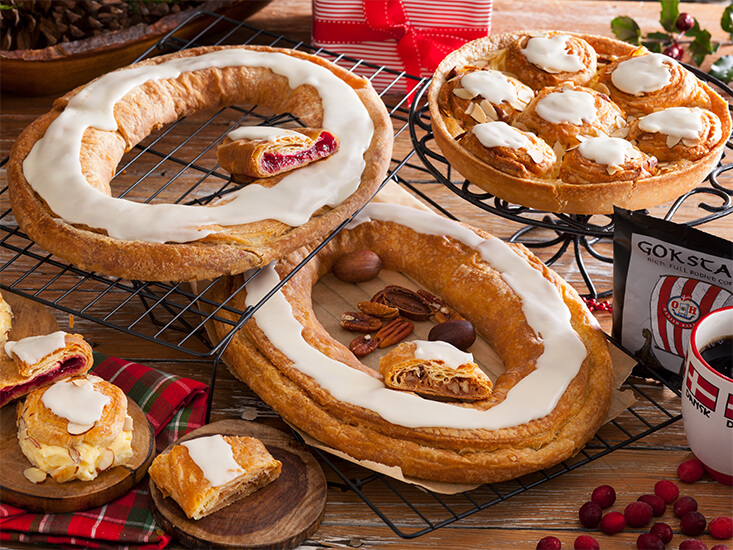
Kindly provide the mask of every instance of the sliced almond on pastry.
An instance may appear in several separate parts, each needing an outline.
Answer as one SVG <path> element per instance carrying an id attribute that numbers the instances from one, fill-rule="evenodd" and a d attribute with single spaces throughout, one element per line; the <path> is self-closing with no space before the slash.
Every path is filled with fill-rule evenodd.
<path id="1" fill-rule="evenodd" d="M 115 454 L 113 450 L 109 448 L 105 448 L 105 450 L 101 454 L 97 467 L 97 470 L 104 471 L 110 468 L 114 462 L 115 458 Z"/>
<path id="2" fill-rule="evenodd" d="M 69 434 L 74 435 L 82 435 L 90 430 L 94 427 L 94 423 L 90 424 L 78 424 L 73 422 L 69 422 L 67 426 L 67 430 Z"/>
<path id="3" fill-rule="evenodd" d="M 34 467 L 31 467 L 24 470 L 23 474 L 26 479 L 32 483 L 37 484 L 41 483 L 45 481 L 47 476 L 46 472 L 38 468 Z"/>

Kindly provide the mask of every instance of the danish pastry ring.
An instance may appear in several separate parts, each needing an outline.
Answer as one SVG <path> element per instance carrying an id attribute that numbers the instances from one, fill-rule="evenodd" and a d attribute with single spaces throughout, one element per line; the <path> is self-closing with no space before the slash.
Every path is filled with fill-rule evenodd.
<path id="1" fill-rule="evenodd" d="M 393 204 L 369 203 L 353 221 L 256 311 L 254 318 L 235 334 L 224 353 L 231 370 L 288 422 L 324 443 L 356 458 L 399 467 L 405 476 L 457 483 L 496 482 L 548 467 L 573 455 L 592 437 L 607 415 L 612 393 L 612 367 L 606 341 L 597 323 L 574 290 L 521 245 L 510 245 L 481 231 L 428 212 Z M 311 303 L 312 287 L 341 255 L 366 248 L 381 256 L 386 268 L 401 271 L 457 309 L 490 342 L 507 369 L 495 382 L 493 393 L 486 399 L 463 404 L 442 402 L 387 388 L 378 374 L 359 362 L 346 347 L 333 339 L 318 322 Z M 301 249 L 262 270 L 243 292 L 232 292 L 242 284 L 239 276 L 217 280 L 214 296 L 240 308 L 257 302 L 308 253 Z M 215 341 L 227 335 L 227 326 L 212 324 L 209 328 Z"/>
<path id="2" fill-rule="evenodd" d="M 130 279 L 184 281 L 240 272 L 266 263 L 331 231 L 371 197 L 385 177 L 391 153 L 392 128 L 386 108 L 368 81 L 321 58 L 298 51 L 254 46 L 195 48 L 151 59 L 107 74 L 57 100 L 52 111 L 40 117 L 21 134 L 13 147 L 8 168 L 11 205 L 20 227 L 42 247 L 84 269 Z M 113 196 L 109 183 L 123 154 L 157 128 L 195 112 L 235 104 L 258 104 L 279 113 L 290 112 L 307 126 L 326 128 L 339 138 L 340 150 L 329 158 L 284 175 L 260 179 L 207 206 L 159 203 L 144 204 Z"/>

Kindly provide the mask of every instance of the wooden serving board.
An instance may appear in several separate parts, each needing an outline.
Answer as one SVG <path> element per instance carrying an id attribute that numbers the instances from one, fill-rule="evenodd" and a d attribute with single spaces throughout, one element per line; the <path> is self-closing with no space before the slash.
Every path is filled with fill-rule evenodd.
<path id="1" fill-rule="evenodd" d="M 32 466 L 22 452 L 17 439 L 16 414 L 16 402 L 11 402 L 0 410 L 0 456 L 2 460 L 0 471 L 0 501 L 31 511 L 49 513 L 60 513 L 75 512 L 101 506 L 123 495 L 137 484 L 145 475 L 154 455 L 154 436 L 153 431 L 145 415 L 136 403 L 128 400 L 128 413 L 133 419 L 133 433 L 132 446 L 134 454 L 127 465 L 116 467 L 101 473 L 97 478 L 91 481 L 76 480 L 65 483 L 57 483 L 49 476 L 43 483 L 33 484 L 24 477 L 23 471 Z"/>
<path id="2" fill-rule="evenodd" d="M 319 526 L 324 514 L 327 492 L 325 477 L 321 468 L 312 455 L 291 436 L 266 425 L 240 420 L 224 420 L 204 426 L 179 439 L 178 443 L 200 436 L 217 434 L 254 437 L 263 442 L 273 457 L 282 462 L 282 473 L 276 480 L 252 494 L 200 520 L 189 519 L 173 499 L 164 497 L 152 479 L 150 483 L 151 511 L 159 524 L 182 543 L 193 548 L 223 548 L 292 549 L 305 541 Z"/>

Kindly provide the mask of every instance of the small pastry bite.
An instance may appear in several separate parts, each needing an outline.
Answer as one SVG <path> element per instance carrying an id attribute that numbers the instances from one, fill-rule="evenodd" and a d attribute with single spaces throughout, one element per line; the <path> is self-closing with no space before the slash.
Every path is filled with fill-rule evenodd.
<path id="1" fill-rule="evenodd" d="M 411 391 L 423 396 L 447 400 L 468 401 L 476 401 L 488 398 L 492 392 L 492 382 L 474 361 L 471 353 L 464 352 L 447 342 L 418 340 L 401 344 L 380 359 L 379 370 L 387 387 L 398 390 Z"/>
<path id="2" fill-rule="evenodd" d="M 593 47 L 580 37 L 561 33 L 548 33 L 542 36 L 523 36 L 507 47 L 505 64 L 507 71 L 513 74 L 522 81 L 536 90 L 549 86 L 556 86 L 561 83 L 570 82 L 581 86 L 586 84 L 596 75 L 597 65 L 597 56 Z"/>
<path id="3" fill-rule="evenodd" d="M 639 54 L 635 53 L 631 55 L 622 57 L 609 64 L 599 75 L 599 82 L 606 86 L 613 101 L 623 108 L 627 115 L 641 116 L 663 108 L 679 106 L 710 108 L 711 104 L 710 95 L 697 78 L 669 56 L 656 53 Z"/>
<path id="4" fill-rule="evenodd" d="M 549 144 L 560 142 L 564 149 L 579 144 L 578 136 L 595 136 L 609 134 L 626 125 L 624 112 L 604 94 L 591 89 L 565 85 L 560 87 L 549 87 L 541 90 L 527 108 L 517 119 L 516 124 L 523 125 L 535 132 Z"/>
<path id="5" fill-rule="evenodd" d="M 653 176 L 657 171 L 657 161 L 655 157 L 647 155 L 636 148 L 628 141 L 624 139 L 604 136 L 588 138 L 581 142 L 578 147 L 565 153 L 560 170 L 560 176 L 565 182 L 573 184 L 582 184 L 586 183 L 635 180 Z"/>
<path id="6" fill-rule="evenodd" d="M 255 126 L 253 127 L 241 127 L 229 133 L 217 151 L 218 160 L 223 169 L 231 173 L 235 180 L 248 180 L 273 176 L 304 166 L 335 153 L 339 145 L 337 138 L 331 133 L 323 129 L 306 128 L 290 130 L 281 128 Z"/>
<path id="7" fill-rule="evenodd" d="M 133 422 L 127 411 L 127 398 L 120 388 L 94 375 L 83 375 L 65 379 L 35 390 L 27 396 L 24 403 L 18 406 L 18 438 L 22 452 L 33 466 L 48 474 L 57 482 L 61 483 L 73 480 L 91 481 L 104 471 L 126 463 L 133 456 L 132 443 Z"/>
<path id="8" fill-rule="evenodd" d="M 0 406 L 56 379 L 72 375 L 80 375 L 86 373 L 93 364 L 92 349 L 80 334 L 67 334 L 61 330 L 47 335 L 31 336 L 15 341 L 7 341 L 0 351 Z"/>
<path id="9" fill-rule="evenodd" d="M 552 149 L 540 138 L 529 132 L 524 132 L 503 122 L 488 122 L 475 126 L 458 139 L 461 146 L 474 155 L 491 166 L 509 174 L 524 177 L 533 175 L 540 176 L 548 174 L 552 169 L 556 161 L 556 156 Z"/>
<path id="10" fill-rule="evenodd" d="M 713 112 L 699 108 L 677 107 L 672 107 L 649 114 L 633 121 L 629 129 L 627 139 L 635 142 L 640 150 L 655 157 L 661 161 L 673 161 L 681 159 L 687 159 L 693 161 L 702 158 L 718 145 L 723 137 L 720 120 Z"/>
<path id="11" fill-rule="evenodd" d="M 167 452 L 157 456 L 149 468 L 149 474 L 164 496 L 173 498 L 188 517 L 197 520 L 221 509 L 253 493 L 276 479 L 280 475 L 282 464 L 271 456 L 262 442 L 254 438 L 222 435 L 198 437 L 176 445 Z"/>

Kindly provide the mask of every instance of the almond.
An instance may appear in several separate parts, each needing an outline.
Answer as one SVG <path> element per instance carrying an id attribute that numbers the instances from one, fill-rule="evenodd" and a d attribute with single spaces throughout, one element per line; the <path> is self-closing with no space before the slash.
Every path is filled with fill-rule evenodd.
<path id="1" fill-rule="evenodd" d="M 74 463 L 79 464 L 81 463 L 81 454 L 77 448 L 73 447 L 69 447 L 68 449 L 68 453 L 71 459 Z"/>
<path id="2" fill-rule="evenodd" d="M 374 279 L 382 269 L 383 263 L 380 257 L 375 253 L 369 250 L 359 250 L 339 257 L 334 263 L 331 270 L 335 277 L 341 281 L 353 283 L 365 282 Z"/>
<path id="3" fill-rule="evenodd" d="M 40 443 L 34 438 L 30 436 L 29 435 L 26 439 L 37 448 L 39 449 L 42 448 Z"/>
<path id="4" fill-rule="evenodd" d="M 75 378 L 71 381 L 74 385 L 78 387 L 82 387 L 90 382 L 89 381 L 88 379 L 84 377 L 78 377 L 80 378 Z"/>
<path id="5" fill-rule="evenodd" d="M 123 431 L 132 431 L 133 427 L 133 420 L 131 416 L 127 415 L 125 418 L 123 425 Z"/>
<path id="6" fill-rule="evenodd" d="M 23 471 L 23 475 L 31 482 L 35 484 L 41 483 L 45 481 L 47 476 L 46 472 L 38 468 L 34 467 L 30 467 Z"/>
<path id="7" fill-rule="evenodd" d="M 110 468 L 114 462 L 115 458 L 115 455 L 113 450 L 109 448 L 105 448 L 105 449 L 101 454 L 96 468 L 100 471 L 104 471 Z"/>
<path id="8" fill-rule="evenodd" d="M 57 468 L 51 473 L 51 477 L 57 482 L 61 483 L 69 481 L 73 479 L 74 475 L 78 470 L 78 466 L 72 462 L 71 462 Z"/>
<path id="9" fill-rule="evenodd" d="M 87 432 L 93 428 L 95 424 L 80 424 L 69 422 L 67 426 L 67 430 L 69 434 L 74 435 L 81 435 Z"/>

